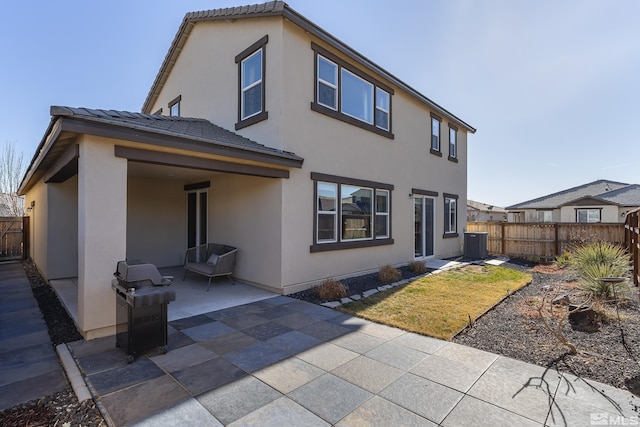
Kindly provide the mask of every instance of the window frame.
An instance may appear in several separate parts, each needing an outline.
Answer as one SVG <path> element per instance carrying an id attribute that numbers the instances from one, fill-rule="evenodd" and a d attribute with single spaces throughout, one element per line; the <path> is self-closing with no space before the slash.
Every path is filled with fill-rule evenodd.
<path id="1" fill-rule="evenodd" d="M 443 193 L 444 205 L 444 229 L 443 238 L 449 238 L 458 237 L 458 205 L 458 195 Z M 452 202 L 454 207 L 454 222 L 452 225 L 451 218 L 451 208 Z"/>
<path id="2" fill-rule="evenodd" d="M 181 115 L 181 95 L 178 96 L 168 103 L 169 115 L 169 116 L 174 117 L 180 117 Z M 174 114 L 174 107 L 176 107 L 177 105 L 177 114 Z M 159 111 L 162 112 L 162 109 Z"/>
<path id="3" fill-rule="evenodd" d="M 441 138 L 442 118 L 432 113 L 430 114 L 431 122 L 431 128 L 430 149 L 430 153 L 436 155 L 440 157 L 442 156 L 441 147 Z M 434 123 L 438 123 L 437 135 L 435 135 L 434 130 Z M 434 136 L 437 142 L 437 146 L 434 148 Z"/>
<path id="4" fill-rule="evenodd" d="M 266 46 L 268 42 L 268 35 L 266 35 L 251 45 L 235 57 L 235 61 L 238 65 L 238 121 L 235 125 L 235 131 L 259 122 L 268 119 L 268 113 L 266 110 Z M 243 66 L 245 62 L 258 53 L 261 53 L 261 78 L 259 83 L 254 83 L 246 88 L 242 86 L 244 81 Z M 259 111 L 248 116 L 244 117 L 244 95 L 248 89 L 254 88 L 257 84 L 261 84 L 261 107 Z"/>
<path id="5" fill-rule="evenodd" d="M 458 162 L 458 128 L 450 123 L 449 126 L 449 153 L 448 160 L 455 162 Z"/>
<path id="6" fill-rule="evenodd" d="M 333 110 L 338 111 L 339 101 L 339 92 L 340 81 L 339 68 L 338 64 L 337 64 L 325 57 L 320 55 L 316 55 L 316 70 L 319 70 L 320 66 L 320 61 L 323 60 L 327 63 L 334 66 L 334 75 L 336 83 L 334 84 L 323 79 L 321 79 L 319 72 L 317 72 L 316 85 L 316 93 L 319 94 L 320 92 L 320 85 L 324 85 L 331 88 L 335 91 L 334 104 L 335 105 L 331 106 L 321 102 L 318 99 L 318 104 L 325 107 Z"/>
<path id="7" fill-rule="evenodd" d="M 369 247 L 393 244 L 392 231 L 392 193 L 394 189 L 393 185 L 371 181 L 337 176 L 320 173 L 311 172 L 311 177 L 313 184 L 314 210 L 313 243 L 310 247 L 310 253 L 338 250 Z M 371 237 L 361 238 L 343 238 L 342 191 L 342 186 L 353 186 L 372 190 L 371 213 Z M 318 240 L 318 215 L 323 211 L 319 211 L 318 183 L 336 185 L 338 197 L 336 208 L 337 209 L 335 222 L 336 226 L 335 233 L 336 241 Z M 375 224 L 378 216 L 386 216 L 387 226 L 387 234 L 383 236 L 377 236 Z M 376 195 L 385 193 L 387 197 L 386 212 L 378 212 Z"/>
<path id="8" fill-rule="evenodd" d="M 576 208 L 575 211 L 575 219 L 576 223 L 586 224 L 601 223 L 602 221 L 602 208 Z M 595 211 L 599 212 L 598 213 L 598 220 L 596 221 L 589 221 L 589 212 L 593 212 Z M 579 215 L 580 211 L 586 211 L 587 215 L 587 221 L 585 222 L 579 221 Z"/>
<path id="9" fill-rule="evenodd" d="M 316 211 L 315 218 L 316 224 L 320 224 L 319 215 L 333 215 L 333 239 L 319 239 L 319 228 L 314 226 L 315 232 L 315 241 L 321 244 L 334 243 L 338 241 L 338 221 L 337 223 L 339 208 L 338 209 L 339 191 L 339 184 L 331 182 L 319 181 L 315 182 L 316 198 Z M 334 187 L 334 201 L 335 209 L 332 211 L 320 210 L 320 203 L 318 191 L 318 184 L 320 183 L 330 185 Z"/>
<path id="10" fill-rule="evenodd" d="M 536 215 L 536 222 L 543 223 L 548 223 L 553 222 L 553 210 L 547 209 L 539 209 L 535 211 Z M 548 221 L 544 218 L 545 214 L 549 214 L 549 219 Z M 542 219 L 540 219 L 540 214 L 542 214 Z"/>
<path id="11" fill-rule="evenodd" d="M 393 121 L 393 100 L 394 90 L 390 87 L 360 70 L 331 53 L 325 49 L 312 42 L 311 47 L 314 52 L 314 98 L 310 105 L 312 110 L 372 132 L 390 139 L 394 139 L 394 134 L 392 133 Z M 373 86 L 373 94 L 371 114 L 372 114 L 372 119 L 371 123 L 344 112 L 342 108 L 342 96 L 343 92 L 342 85 L 342 70 L 346 71 L 367 83 Z M 337 104 L 335 109 L 319 102 L 319 83 L 320 83 L 318 66 L 320 57 L 325 60 L 336 65 L 338 78 L 336 91 Z M 388 98 L 388 107 L 386 125 L 387 128 L 380 126 L 376 122 L 376 112 L 381 110 L 377 109 L 377 89 L 379 89 L 387 94 Z"/>
<path id="12" fill-rule="evenodd" d="M 390 194 L 390 190 L 384 189 L 375 189 L 373 197 L 375 206 L 373 214 L 373 231 L 374 239 L 389 238 L 390 236 Z M 377 230 L 377 221 L 379 217 L 385 217 L 385 226 L 386 234 L 382 235 L 378 235 Z M 386 212 L 378 211 L 378 196 L 386 193 Z"/>

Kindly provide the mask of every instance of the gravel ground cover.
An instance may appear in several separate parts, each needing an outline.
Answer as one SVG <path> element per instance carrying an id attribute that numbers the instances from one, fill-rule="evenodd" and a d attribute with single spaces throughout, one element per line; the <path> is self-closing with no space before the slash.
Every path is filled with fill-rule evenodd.
<path id="1" fill-rule="evenodd" d="M 31 401 L 0 412 L 0 426 L 22 426 L 37 427 L 52 426 L 69 427 L 73 426 L 102 427 L 107 425 L 92 399 L 79 403 L 70 385 L 60 392 Z M 48 327 L 48 331 L 53 345 L 75 341 L 82 338 L 71 319 L 64 308 L 60 303 L 53 289 L 41 276 L 33 264 L 25 261 L 24 266 L 33 292 Z"/>

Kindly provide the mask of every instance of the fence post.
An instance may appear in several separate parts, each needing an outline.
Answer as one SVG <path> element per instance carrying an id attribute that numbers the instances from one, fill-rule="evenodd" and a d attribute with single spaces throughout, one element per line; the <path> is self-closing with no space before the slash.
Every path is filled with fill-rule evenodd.
<path id="1" fill-rule="evenodd" d="M 30 217 L 25 215 L 22 219 L 22 259 L 27 261 L 30 257 Z"/>

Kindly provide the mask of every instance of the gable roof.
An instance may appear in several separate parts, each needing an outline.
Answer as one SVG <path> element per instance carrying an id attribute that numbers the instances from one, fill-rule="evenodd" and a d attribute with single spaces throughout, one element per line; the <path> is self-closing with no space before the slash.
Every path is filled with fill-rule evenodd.
<path id="1" fill-rule="evenodd" d="M 483 203 L 467 199 L 467 206 L 473 209 L 484 212 L 488 212 L 505 213 L 507 212 L 507 210 L 501 207 L 496 206 Z"/>
<path id="2" fill-rule="evenodd" d="M 464 128 L 469 132 L 475 133 L 476 129 L 425 96 L 384 69 L 376 64 L 292 9 L 284 1 L 271 1 L 266 3 L 193 12 L 186 14 L 168 51 L 142 107 L 143 112 L 148 113 L 156 100 L 191 32 L 197 22 L 236 19 L 241 19 L 280 16 L 297 25 L 307 32 L 317 37 L 361 65 L 396 85 L 411 96 L 456 124 Z"/>
<path id="3" fill-rule="evenodd" d="M 603 199 L 622 206 L 640 206 L 640 184 L 634 184 L 624 187 L 620 188 L 616 190 L 610 191 L 606 193 L 599 196 L 599 198 Z"/>
<path id="4" fill-rule="evenodd" d="M 304 159 L 293 153 L 268 147 L 218 126 L 205 119 L 146 114 L 124 111 L 52 106 L 50 110 L 52 119 L 21 183 L 19 193 L 26 191 L 37 169 L 46 170 L 62 155 L 63 147 L 52 148 L 62 133 L 81 133 L 184 149 L 192 151 L 266 163 L 289 167 L 301 167 Z"/>
<path id="5" fill-rule="evenodd" d="M 524 209 L 555 209 L 561 206 L 569 204 L 580 199 L 589 198 L 601 199 L 611 203 L 619 203 L 614 200 L 618 195 L 608 199 L 607 197 L 611 191 L 612 195 L 616 191 L 630 186 L 630 184 L 606 180 L 598 180 L 596 181 L 541 197 L 506 207 L 507 210 Z M 622 195 L 619 195 L 619 201 L 622 200 Z"/>

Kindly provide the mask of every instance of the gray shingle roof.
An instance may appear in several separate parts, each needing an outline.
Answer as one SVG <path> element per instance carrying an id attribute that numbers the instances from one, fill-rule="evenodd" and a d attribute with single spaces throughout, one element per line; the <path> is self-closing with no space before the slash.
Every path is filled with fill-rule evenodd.
<path id="1" fill-rule="evenodd" d="M 318 26 L 294 10 L 283 1 L 270 1 L 265 3 L 193 12 L 186 14 L 176 34 L 152 85 L 142 107 L 142 111 L 149 112 L 167 78 L 178 58 L 195 24 L 200 21 L 208 21 L 253 18 L 275 16 L 281 16 L 351 58 L 355 61 L 399 87 L 407 93 L 436 112 L 443 115 L 469 132 L 475 133 L 476 129 L 390 73 Z"/>
<path id="2" fill-rule="evenodd" d="M 604 180 L 598 180 L 596 181 L 545 196 L 506 207 L 507 210 L 524 209 L 554 209 L 567 204 L 581 198 L 590 197 L 605 199 L 605 195 L 609 192 L 630 186 L 630 184 Z"/>
<path id="3" fill-rule="evenodd" d="M 635 184 L 620 188 L 616 190 L 610 191 L 605 194 L 601 194 L 599 197 L 600 198 L 622 206 L 626 206 L 630 207 L 635 206 L 640 206 L 640 185 Z"/>
<path id="4" fill-rule="evenodd" d="M 288 159 L 302 161 L 302 158 L 292 153 L 268 147 L 220 127 L 204 119 L 196 118 L 164 116 L 124 111 L 66 107 L 60 106 L 51 106 L 51 116 L 73 117 L 81 120 L 121 126 L 127 128 L 204 142 L 272 155 Z"/>

